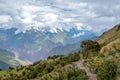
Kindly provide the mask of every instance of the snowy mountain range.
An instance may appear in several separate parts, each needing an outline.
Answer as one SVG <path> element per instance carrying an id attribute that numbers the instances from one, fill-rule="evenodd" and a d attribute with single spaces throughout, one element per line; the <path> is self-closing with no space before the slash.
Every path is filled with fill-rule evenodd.
<path id="1" fill-rule="evenodd" d="M 69 31 L 65 30 L 63 30 L 57 29 L 57 31 L 53 33 L 48 30 L 43 30 L 45 31 L 39 30 L 37 30 L 33 29 L 29 30 L 24 33 L 18 33 L 16 34 L 17 29 L 13 28 L 9 29 L 6 29 L 0 28 L 0 47 L 1 49 L 5 49 L 12 52 L 16 55 L 23 60 L 31 61 L 32 62 L 36 61 L 40 59 L 44 59 L 48 57 L 49 56 L 57 54 L 61 55 L 62 54 L 66 54 L 76 50 L 79 49 L 80 41 L 87 39 L 96 39 L 97 37 L 97 35 L 93 32 L 84 28 L 79 29 L 75 28 L 70 29 Z"/>

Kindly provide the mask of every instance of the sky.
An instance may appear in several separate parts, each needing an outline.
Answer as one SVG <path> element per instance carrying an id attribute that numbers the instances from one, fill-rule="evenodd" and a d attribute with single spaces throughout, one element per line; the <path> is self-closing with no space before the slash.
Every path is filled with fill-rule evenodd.
<path id="1" fill-rule="evenodd" d="M 91 30 L 95 32 L 100 33 L 101 31 L 109 29 L 115 25 L 120 23 L 120 0 L 0 0 L 0 28 L 10 29 L 11 28 L 17 28 L 16 34 L 22 32 L 26 32 L 26 30 L 30 30 L 33 29 L 43 31 L 47 30 L 53 33 L 56 33 L 58 29 L 62 31 L 64 30 L 68 31 L 73 28 L 80 30 L 84 28 L 84 29 Z"/>

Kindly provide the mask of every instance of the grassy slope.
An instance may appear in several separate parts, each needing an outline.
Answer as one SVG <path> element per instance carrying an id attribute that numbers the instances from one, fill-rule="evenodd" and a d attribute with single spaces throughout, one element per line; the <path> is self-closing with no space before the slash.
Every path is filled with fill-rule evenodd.
<path id="1" fill-rule="evenodd" d="M 101 45 L 101 48 L 100 53 L 103 55 L 99 55 L 95 57 L 93 57 L 89 59 L 88 58 L 84 64 L 88 66 L 90 69 L 92 71 L 97 73 L 98 69 L 98 68 L 101 64 L 102 63 L 107 60 L 112 61 L 114 61 L 117 66 L 117 79 L 114 80 L 120 80 L 120 61 L 119 63 L 120 59 L 120 24 L 115 26 L 114 27 L 101 35 L 96 41 Z"/>
<path id="2" fill-rule="evenodd" d="M 9 67 L 7 66 L 11 66 L 10 65 L 2 61 L 0 61 L 0 69 L 5 69 Z"/>
<path id="3" fill-rule="evenodd" d="M 120 38 L 120 24 L 118 25 L 117 25 L 108 31 L 103 33 L 96 41 L 100 44 L 103 45 L 105 45 L 119 38 Z"/>
<path id="4" fill-rule="evenodd" d="M 85 71 L 77 68 L 76 66 L 72 64 L 74 62 L 79 60 L 80 58 L 79 54 L 77 53 L 73 54 L 70 54 L 66 56 L 59 56 L 49 57 L 49 59 L 40 61 L 37 62 L 28 66 L 20 66 L 16 68 L 11 70 L 1 71 L 0 72 L 0 79 L 3 80 L 12 80 L 14 78 L 16 80 L 28 80 L 26 79 L 33 80 L 75 80 L 73 79 L 78 80 L 87 80 L 87 76 Z"/>
<path id="5" fill-rule="evenodd" d="M 15 66 L 19 64 L 14 60 L 14 54 L 8 51 L 0 49 L 0 62 L 1 60 L 0 67 L 3 69 L 8 68 L 10 66 Z M 3 67 L 3 65 L 4 65 L 4 66 Z"/>
<path id="6" fill-rule="evenodd" d="M 113 52 L 116 53 L 120 51 L 120 38 L 116 39 L 113 41 L 102 47 L 100 53 L 105 53 L 109 51 L 109 52 Z"/>
<path id="7" fill-rule="evenodd" d="M 23 61 L 18 58 L 16 58 L 14 54 L 8 51 L 0 49 L 0 67 L 1 69 L 5 69 L 9 67 L 9 66 L 14 67 L 22 64 L 23 65 L 27 64 L 27 62 Z"/>
<path id="8" fill-rule="evenodd" d="M 119 24 L 115 26 L 111 29 L 106 32 L 105 32 L 96 40 L 101 46 L 100 54 L 101 53 L 105 53 L 103 54 L 110 52 L 108 53 L 113 53 L 114 52 L 115 53 L 120 51 L 120 24 Z"/>

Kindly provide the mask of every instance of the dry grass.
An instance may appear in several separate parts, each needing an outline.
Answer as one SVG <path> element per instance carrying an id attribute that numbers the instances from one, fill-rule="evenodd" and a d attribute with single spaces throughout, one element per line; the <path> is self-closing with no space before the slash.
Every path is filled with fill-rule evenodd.
<path id="1" fill-rule="evenodd" d="M 119 38 L 120 38 L 120 24 L 118 25 L 117 25 L 108 31 L 103 33 L 96 41 L 100 44 L 103 45 L 105 45 Z"/>
<path id="2" fill-rule="evenodd" d="M 100 51 L 100 53 L 103 53 L 101 54 L 105 53 L 104 54 L 107 53 L 109 52 L 110 54 L 110 52 L 114 53 L 119 52 L 120 50 L 120 38 L 118 39 L 117 39 L 111 42 L 105 46 L 104 45 Z"/>

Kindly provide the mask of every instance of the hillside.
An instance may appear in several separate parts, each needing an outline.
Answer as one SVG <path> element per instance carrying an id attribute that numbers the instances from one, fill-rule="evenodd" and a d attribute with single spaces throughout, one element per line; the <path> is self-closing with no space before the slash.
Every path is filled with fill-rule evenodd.
<path id="1" fill-rule="evenodd" d="M 101 48 L 100 53 L 104 54 L 108 54 L 107 55 L 111 53 L 119 53 L 120 51 L 120 24 L 119 24 L 115 26 L 111 29 L 105 32 L 96 40 L 101 46 Z"/>
<path id="2" fill-rule="evenodd" d="M 77 61 L 81 58 L 80 57 L 78 53 L 72 53 L 66 56 L 56 56 L 50 57 L 46 60 L 42 60 L 35 63 L 31 65 L 27 66 L 20 66 L 14 69 L 2 71 L 0 73 L 0 79 L 3 80 L 28 80 L 26 79 L 33 80 L 87 80 L 88 78 L 85 71 L 80 69 L 72 63 Z"/>
<path id="3" fill-rule="evenodd" d="M 120 24 L 117 25 L 113 27 L 113 28 L 108 31 L 105 32 L 96 40 L 99 44 L 104 45 L 105 45 L 110 42 L 119 38 L 120 38 Z"/>
<path id="4" fill-rule="evenodd" d="M 13 53 L 6 50 L 0 49 L 0 69 L 6 69 L 10 67 L 14 67 L 20 65 L 27 65 L 28 63 L 24 61 L 23 61 L 15 56 Z"/>
<path id="5" fill-rule="evenodd" d="M 105 32 L 96 40 L 100 45 L 101 47 L 100 51 L 97 52 L 97 56 L 91 57 L 88 58 L 88 56 L 85 62 L 83 63 L 87 66 L 88 66 L 91 71 L 97 74 L 97 80 L 120 80 L 120 61 L 119 63 L 120 59 L 120 24 L 119 24 L 115 26 L 111 29 Z M 89 54 L 90 56 L 90 52 L 88 52 Z"/>
<path id="6" fill-rule="evenodd" d="M 109 53 L 113 53 L 120 52 L 120 38 L 119 38 L 115 40 L 114 40 L 106 45 L 102 47 L 102 48 L 100 52 L 100 53 L 104 53 L 104 54 L 108 52 L 109 50 Z"/>

